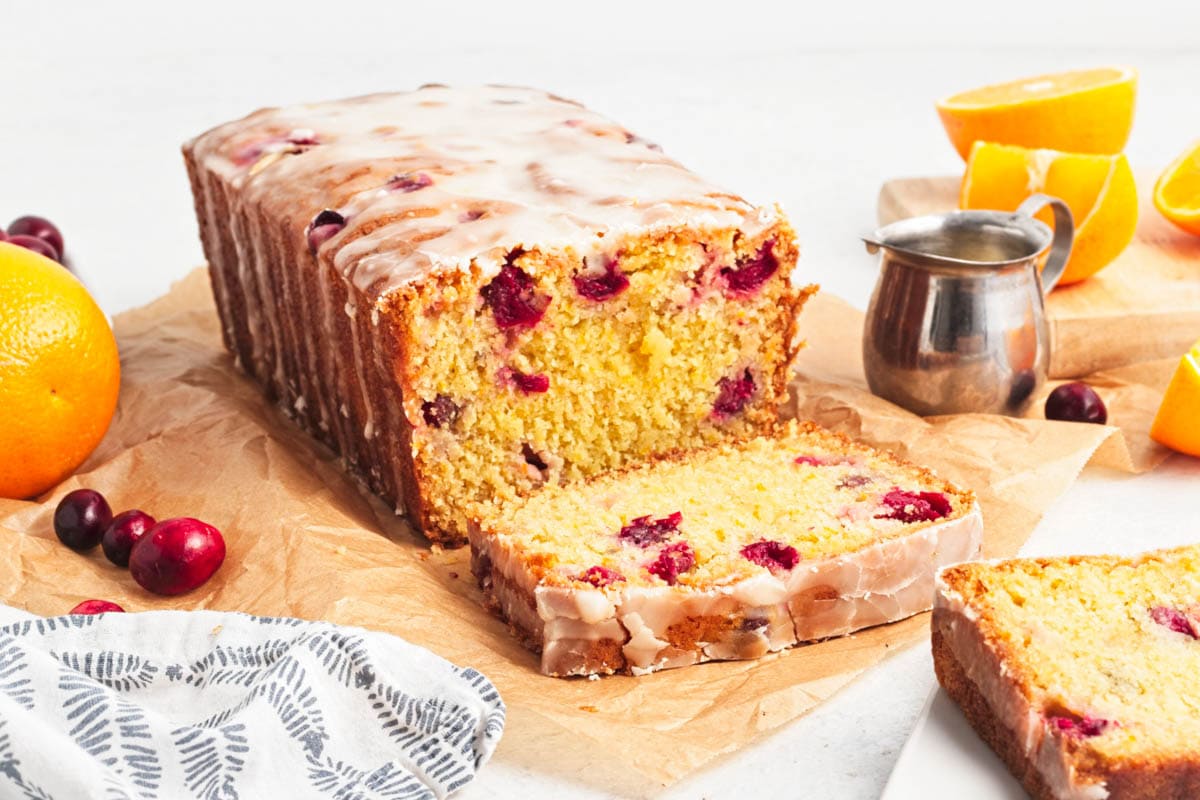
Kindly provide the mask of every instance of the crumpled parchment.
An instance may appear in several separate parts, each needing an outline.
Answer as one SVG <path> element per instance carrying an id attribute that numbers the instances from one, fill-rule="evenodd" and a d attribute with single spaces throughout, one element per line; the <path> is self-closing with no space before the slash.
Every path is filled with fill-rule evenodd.
<path id="1" fill-rule="evenodd" d="M 641 794 L 668 783 L 802 715 L 891 652 L 927 637 L 927 615 L 749 662 L 712 663 L 635 678 L 618 676 L 597 680 L 564 680 L 540 676 L 535 655 L 521 647 L 502 623 L 484 611 L 468 568 L 468 551 L 434 551 L 396 515 L 344 474 L 329 451 L 309 438 L 265 401 L 222 348 L 205 270 L 197 270 L 153 304 L 119 315 L 114 323 L 122 355 L 123 379 L 119 409 L 105 440 L 78 473 L 38 502 L 0 500 L 0 601 L 40 614 L 61 614 L 85 598 L 107 598 L 130 610 L 206 608 L 321 619 L 390 632 L 486 674 L 503 693 L 510 720 L 495 758 L 583 780 L 622 795 Z M 812 345 L 802 354 L 791 411 L 922 463 L 978 493 L 985 517 L 985 555 L 1013 555 L 1048 507 L 1090 459 L 1122 470 L 1147 470 L 1166 455 L 1144 435 L 1174 364 L 1141 365 L 1097 378 L 1118 428 L 977 415 L 920 419 L 867 393 L 858 352 L 862 315 L 834 297 L 818 296 L 804 310 L 801 329 Z M 81 486 L 99 489 L 117 510 L 138 507 L 158 517 L 193 515 L 215 524 L 227 536 L 228 556 L 223 568 L 203 588 L 175 599 L 149 595 L 97 550 L 82 556 L 60 545 L 52 530 L 52 511 L 63 494 Z"/>

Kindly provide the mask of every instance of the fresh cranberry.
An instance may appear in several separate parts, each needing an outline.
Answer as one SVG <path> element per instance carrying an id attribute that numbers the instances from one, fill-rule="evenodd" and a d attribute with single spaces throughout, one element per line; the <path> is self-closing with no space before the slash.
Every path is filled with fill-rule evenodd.
<path id="1" fill-rule="evenodd" d="M 313 254 L 326 241 L 334 236 L 344 228 L 347 222 L 345 217 L 340 213 L 331 209 L 325 209 L 315 216 L 309 225 L 306 234 L 309 247 Z"/>
<path id="2" fill-rule="evenodd" d="M 695 565 L 695 555 L 688 542 L 680 541 L 667 546 L 660 553 L 656 560 L 647 566 L 647 570 L 652 574 L 660 578 L 670 585 L 675 585 L 679 575 L 692 569 Z"/>
<path id="3" fill-rule="evenodd" d="M 453 424 L 458 418 L 462 409 L 447 395 L 439 393 L 434 400 L 424 402 L 421 409 L 423 418 L 428 425 L 438 428 L 442 428 Z"/>
<path id="4" fill-rule="evenodd" d="M 536 294 L 534 279 L 522 270 L 510 264 L 505 264 L 498 275 L 488 284 L 480 290 L 485 302 L 491 310 L 498 326 L 503 329 L 515 327 L 533 327 L 541 320 L 550 301 L 548 296 Z"/>
<path id="5" fill-rule="evenodd" d="M 624 576 L 619 572 L 603 566 L 598 565 L 591 567 L 580 575 L 579 580 L 589 583 L 598 588 L 602 588 L 609 585 L 626 580 Z"/>
<path id="6" fill-rule="evenodd" d="M 622 293 L 629 285 L 629 279 L 619 270 L 617 259 L 608 259 L 605 265 L 605 271 L 600 275 L 587 274 L 574 276 L 573 281 L 578 293 L 584 297 L 594 301 L 605 301 L 613 298 Z"/>
<path id="7" fill-rule="evenodd" d="M 743 410 L 753 395 L 755 388 L 755 383 L 751 372 L 748 367 L 740 376 L 722 378 L 718 383 L 718 394 L 714 404 L 714 412 L 722 417 L 736 414 Z"/>
<path id="8" fill-rule="evenodd" d="M 802 465 L 819 466 L 825 465 L 825 461 L 821 457 L 808 455 L 802 455 L 794 458 L 794 463 Z"/>
<path id="9" fill-rule="evenodd" d="M 156 524 L 156 520 L 144 512 L 136 509 L 123 512 L 115 516 L 105 530 L 101 542 L 102 548 L 107 558 L 117 566 L 128 567 L 132 545 Z"/>
<path id="10" fill-rule="evenodd" d="M 10 244 L 19 246 L 37 253 L 56 262 L 60 261 L 60 256 L 49 243 L 41 239 L 31 236 L 22 234 L 9 236 L 7 240 Z"/>
<path id="11" fill-rule="evenodd" d="M 538 394 L 547 392 L 551 383 L 548 376 L 540 373 L 526 374 L 510 368 L 503 368 L 501 372 L 501 378 L 506 382 L 510 383 L 525 394 Z"/>
<path id="12" fill-rule="evenodd" d="M 754 256 L 739 259 L 735 267 L 723 267 L 720 272 L 730 293 L 737 295 L 746 295 L 755 291 L 779 270 L 779 262 L 773 251 L 774 239 L 765 241 Z"/>
<path id="13" fill-rule="evenodd" d="M 1066 716 L 1051 716 L 1047 718 L 1048 724 L 1065 735 L 1075 738 L 1089 738 L 1101 735 L 1108 727 L 1118 724 L 1110 720 L 1094 718 L 1086 715 L 1079 719 Z"/>
<path id="14" fill-rule="evenodd" d="M 0 242 L 8 241 L 7 240 L 8 238 L 6 232 L 2 229 L 0 229 Z"/>
<path id="15" fill-rule="evenodd" d="M 432 185 L 433 181 L 431 177 L 425 173 L 406 173 L 392 177 L 387 183 L 385 187 L 388 191 L 404 193 L 408 193 L 416 191 Z"/>
<path id="16" fill-rule="evenodd" d="M 643 548 L 662 542 L 677 532 L 682 520 L 682 512 L 675 512 L 661 519 L 653 520 L 648 516 L 637 517 L 621 528 L 618 534 L 619 539 Z"/>
<path id="17" fill-rule="evenodd" d="M 54 529 L 59 539 L 67 546 L 78 551 L 86 551 L 98 545 L 113 517 L 111 509 L 105 498 L 99 492 L 88 489 L 77 489 L 64 496 L 57 506 L 53 521 Z"/>
<path id="18" fill-rule="evenodd" d="M 763 540 L 746 545 L 740 550 L 740 554 L 749 561 L 770 569 L 780 569 L 789 570 L 795 567 L 800 559 L 798 552 L 794 547 L 772 540 Z"/>
<path id="19" fill-rule="evenodd" d="M 65 251 L 63 236 L 57 227 L 47 219 L 37 216 L 21 216 L 8 225 L 7 232 L 10 238 L 15 238 L 19 236 L 29 236 L 42 241 L 51 247 L 55 254 L 52 258 L 60 260 Z"/>
<path id="20" fill-rule="evenodd" d="M 895 519 L 906 523 L 932 521 L 948 516 L 953 508 L 944 494 L 936 492 L 910 492 L 896 488 L 886 493 L 881 499 L 881 503 L 889 509 L 887 513 L 876 515 L 876 519 Z"/>
<path id="21" fill-rule="evenodd" d="M 1150 615 L 1154 622 L 1176 632 L 1184 634 L 1194 639 L 1200 638 L 1200 633 L 1190 618 L 1182 612 L 1176 609 L 1163 606 L 1159 606 L 1149 609 Z"/>
<path id="22" fill-rule="evenodd" d="M 175 518 L 161 521 L 137 541 L 132 550 L 129 563 L 131 575 L 138 584 L 149 591 L 163 595 L 178 595 L 196 588 L 208 580 L 223 563 L 227 551 L 221 533 L 214 527 L 194 518 Z"/>
<path id="23" fill-rule="evenodd" d="M 103 613 L 124 613 L 125 609 L 119 605 L 110 601 L 95 599 L 89 599 L 80 603 L 70 610 L 68 613 L 72 615 L 91 615 Z"/>
<path id="24" fill-rule="evenodd" d="M 1107 410 L 1101 398 L 1090 386 L 1081 382 L 1071 382 L 1059 386 L 1050 393 L 1045 404 L 1045 418 L 1053 420 L 1104 424 L 1107 420 Z"/>

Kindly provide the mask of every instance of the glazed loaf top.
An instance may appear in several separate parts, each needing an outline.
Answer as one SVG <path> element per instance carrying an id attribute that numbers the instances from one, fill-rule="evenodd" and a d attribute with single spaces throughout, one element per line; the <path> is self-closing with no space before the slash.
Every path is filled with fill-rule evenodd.
<path id="1" fill-rule="evenodd" d="M 611 248 L 624 235 L 679 228 L 708 229 L 737 227 L 751 237 L 780 218 L 776 207 L 757 207 L 700 179 L 648 142 L 574 102 L 535 89 L 498 86 L 454 88 L 430 84 L 415 91 L 261 110 L 202 134 L 184 147 L 201 167 L 219 174 L 240 196 L 283 216 L 312 249 L 330 249 L 333 264 L 355 287 L 377 298 L 437 271 L 463 269 L 474 263 L 485 275 L 497 271 L 514 248 L 565 248 L 583 257 Z"/>

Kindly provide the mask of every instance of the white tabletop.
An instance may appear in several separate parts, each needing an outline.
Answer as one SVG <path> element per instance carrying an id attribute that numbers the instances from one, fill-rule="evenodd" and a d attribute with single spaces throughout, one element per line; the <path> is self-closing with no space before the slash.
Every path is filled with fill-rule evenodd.
<path id="1" fill-rule="evenodd" d="M 689 166 L 756 201 L 781 201 L 803 240 L 803 275 L 863 307 L 873 281 L 873 264 L 855 238 L 873 226 L 878 186 L 890 176 L 957 173 L 963 167 L 940 128 L 931 102 L 943 94 L 987 82 L 1073 67 L 1125 62 L 1141 69 L 1137 122 L 1127 151 L 1136 169 L 1155 171 L 1200 135 L 1200 6 L 1193 0 L 1159 0 L 1150 3 L 1020 0 L 991 4 L 935 2 L 865 3 L 714 4 L 612 0 L 591 3 L 467 2 L 259 3 L 216 0 L 194 3 L 9 3 L 0 10 L 0 103 L 0 223 L 24 213 L 43 214 L 58 223 L 101 304 L 111 313 L 149 301 L 202 260 L 179 145 L 189 136 L 258 107 L 409 87 L 426 82 L 527 84 L 575 97 L 657 142 Z M 919 647 L 890 659 L 810 715 L 671 788 L 666 797 L 745 797 L 751 787 L 765 797 L 876 798 L 933 682 L 929 654 Z M 1046 516 L 1027 546 L 1026 552 L 1127 551 L 1200 539 L 1193 509 L 1200 462 L 1176 456 L 1154 473 L 1137 478 L 1089 469 Z M 517 770 L 500 758 L 463 795 L 471 798 L 605 796 L 563 778 Z"/>

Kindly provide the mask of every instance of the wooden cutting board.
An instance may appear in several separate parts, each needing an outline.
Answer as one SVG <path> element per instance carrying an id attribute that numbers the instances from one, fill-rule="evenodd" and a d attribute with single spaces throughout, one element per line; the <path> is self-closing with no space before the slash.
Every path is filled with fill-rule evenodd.
<path id="1" fill-rule="evenodd" d="M 1116 261 L 1088 280 L 1054 290 L 1046 301 L 1051 333 L 1050 377 L 1060 378 L 1077 377 L 1135 362 L 1179 356 L 1200 338 L 1200 238 L 1178 230 L 1159 214 L 1152 202 L 1153 177 L 1140 176 L 1138 183 L 1140 201 L 1139 220 L 1134 240 Z M 949 177 L 899 179 L 886 182 L 880 192 L 878 211 L 881 224 L 918 215 L 955 209 L 960 179 Z"/>

